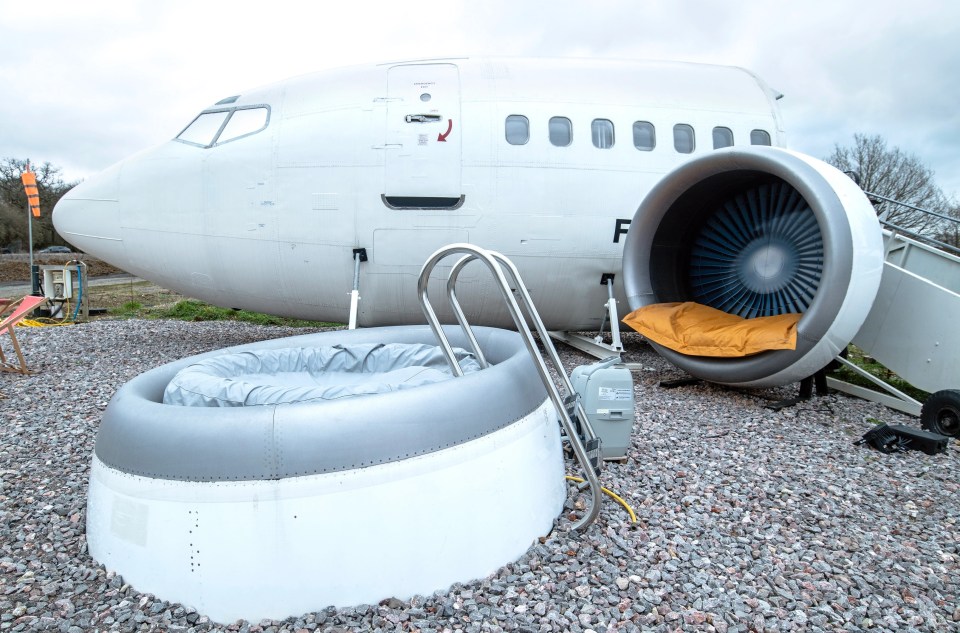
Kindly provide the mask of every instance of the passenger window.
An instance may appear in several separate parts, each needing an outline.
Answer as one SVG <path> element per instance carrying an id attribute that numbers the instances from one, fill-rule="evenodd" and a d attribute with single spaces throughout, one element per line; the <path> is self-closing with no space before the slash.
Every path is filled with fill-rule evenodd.
<path id="1" fill-rule="evenodd" d="M 236 110 L 229 120 L 226 126 L 217 139 L 216 143 L 221 144 L 237 138 L 255 133 L 265 128 L 268 120 L 268 109 L 264 107 L 259 107 L 255 108 L 245 108 Z"/>
<path id="2" fill-rule="evenodd" d="M 759 129 L 751 130 L 750 139 L 751 145 L 762 145 L 771 146 L 771 139 L 770 135 L 767 131 Z"/>
<path id="3" fill-rule="evenodd" d="M 529 121 L 526 116 L 518 115 L 510 115 L 506 118 L 505 127 L 505 135 L 507 142 L 513 145 L 523 145 L 527 143 L 529 139 Z"/>
<path id="4" fill-rule="evenodd" d="M 716 149 L 733 146 L 734 144 L 734 137 L 731 129 L 724 127 L 713 127 L 713 148 Z"/>
<path id="5" fill-rule="evenodd" d="M 633 123 L 633 141 L 636 148 L 643 151 L 650 151 L 654 149 L 656 145 L 655 127 L 652 123 L 644 121 L 638 121 Z"/>
<path id="6" fill-rule="evenodd" d="M 562 147 L 569 146 L 572 141 L 572 123 L 568 118 L 562 117 L 552 117 L 549 121 L 549 139 L 552 145 Z"/>
<path id="7" fill-rule="evenodd" d="M 204 146 L 210 145 L 214 140 L 230 111 L 212 112 L 202 113 L 193 120 L 175 139 L 188 143 Z"/>
<path id="8" fill-rule="evenodd" d="M 592 140 L 595 147 L 603 149 L 613 148 L 614 143 L 614 127 L 611 121 L 603 119 L 596 119 L 591 123 Z"/>
<path id="9" fill-rule="evenodd" d="M 677 152 L 682 153 L 692 153 L 695 148 L 695 135 L 693 127 L 687 124 L 676 124 L 673 129 L 674 137 L 674 146 Z"/>

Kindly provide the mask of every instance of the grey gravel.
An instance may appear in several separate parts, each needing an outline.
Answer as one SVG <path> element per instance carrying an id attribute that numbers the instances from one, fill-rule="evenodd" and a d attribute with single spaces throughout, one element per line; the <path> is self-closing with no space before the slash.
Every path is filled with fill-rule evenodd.
<path id="1" fill-rule="evenodd" d="M 118 386 L 155 365 L 211 349 L 305 332 L 227 322 L 203 323 L 131 320 L 17 331 L 35 376 L 0 376 L 0 631 L 236 631 L 245 633 L 323 631 L 720 631 L 960 631 L 960 486 L 957 482 L 960 443 L 953 441 L 947 453 L 931 457 L 919 452 L 887 456 L 851 443 L 878 421 L 918 426 L 918 421 L 874 404 L 841 395 L 824 396 L 776 413 L 762 405 L 794 395 L 796 386 L 742 392 L 705 384 L 665 390 L 657 382 L 683 375 L 633 337 L 627 337 L 630 360 L 645 366 L 636 376 L 637 417 L 633 445 L 624 464 L 607 464 L 601 480 L 636 510 L 637 524 L 611 499 L 605 499 L 599 520 L 582 535 L 567 530 L 584 505 L 583 494 L 572 493 L 553 533 L 534 543 L 522 558 L 487 578 L 404 600 L 386 596 L 380 604 L 326 609 L 280 621 L 217 625 L 190 607 L 140 593 L 93 561 L 85 551 L 84 510 L 90 459 L 101 414 Z M 560 353 L 571 368 L 588 360 L 563 345 Z"/>

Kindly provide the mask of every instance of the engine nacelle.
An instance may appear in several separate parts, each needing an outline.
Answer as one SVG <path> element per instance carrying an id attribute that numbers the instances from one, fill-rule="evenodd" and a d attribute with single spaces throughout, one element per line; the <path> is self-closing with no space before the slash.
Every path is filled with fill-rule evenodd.
<path id="1" fill-rule="evenodd" d="M 858 186 L 839 170 L 814 158 L 777 147 L 727 148 L 691 161 L 672 171 L 646 196 L 634 216 L 626 238 L 623 262 L 623 280 L 631 310 L 656 302 L 695 301 L 745 318 L 800 312 L 796 350 L 770 351 L 739 358 L 687 356 L 655 344 L 657 351 L 675 365 L 704 380 L 735 386 L 774 386 L 797 381 L 820 370 L 846 346 L 862 326 L 877 293 L 883 266 L 883 250 L 880 226 L 873 207 Z"/>

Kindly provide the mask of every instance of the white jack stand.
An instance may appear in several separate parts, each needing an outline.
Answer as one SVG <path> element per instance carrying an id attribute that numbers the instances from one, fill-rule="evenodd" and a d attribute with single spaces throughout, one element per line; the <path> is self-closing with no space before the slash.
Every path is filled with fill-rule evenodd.
<path id="1" fill-rule="evenodd" d="M 360 278 L 360 263 L 367 261 L 366 248 L 355 248 L 353 252 L 355 267 L 353 288 L 350 293 L 351 301 L 348 322 L 348 329 L 353 330 L 357 328 L 357 324 L 360 296 L 359 292 Z"/>
<path id="2" fill-rule="evenodd" d="M 610 273 L 604 273 L 601 279 L 601 284 L 606 286 L 608 291 L 608 299 L 604 306 L 605 312 L 598 334 L 591 339 L 583 335 L 560 331 L 549 331 L 551 337 L 599 359 L 606 359 L 613 355 L 621 355 L 624 350 L 621 340 L 617 304 L 613 291 L 614 275 Z M 610 323 L 610 344 L 604 341 L 603 331 L 608 318 Z"/>

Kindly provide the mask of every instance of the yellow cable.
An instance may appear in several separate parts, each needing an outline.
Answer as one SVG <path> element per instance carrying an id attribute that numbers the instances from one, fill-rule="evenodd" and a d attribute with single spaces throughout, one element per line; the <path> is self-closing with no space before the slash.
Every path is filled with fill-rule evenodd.
<path id="1" fill-rule="evenodd" d="M 28 327 L 48 327 L 68 325 L 73 324 L 73 321 L 64 320 L 58 321 L 44 317 L 36 319 L 22 319 L 17 325 Z"/>
<path id="2" fill-rule="evenodd" d="M 601 487 L 601 490 L 616 501 L 626 509 L 630 516 L 632 523 L 636 523 L 637 519 L 633 509 L 618 495 L 605 487 Z M 567 475 L 565 479 L 579 483 L 583 483 L 585 479 Z"/>

